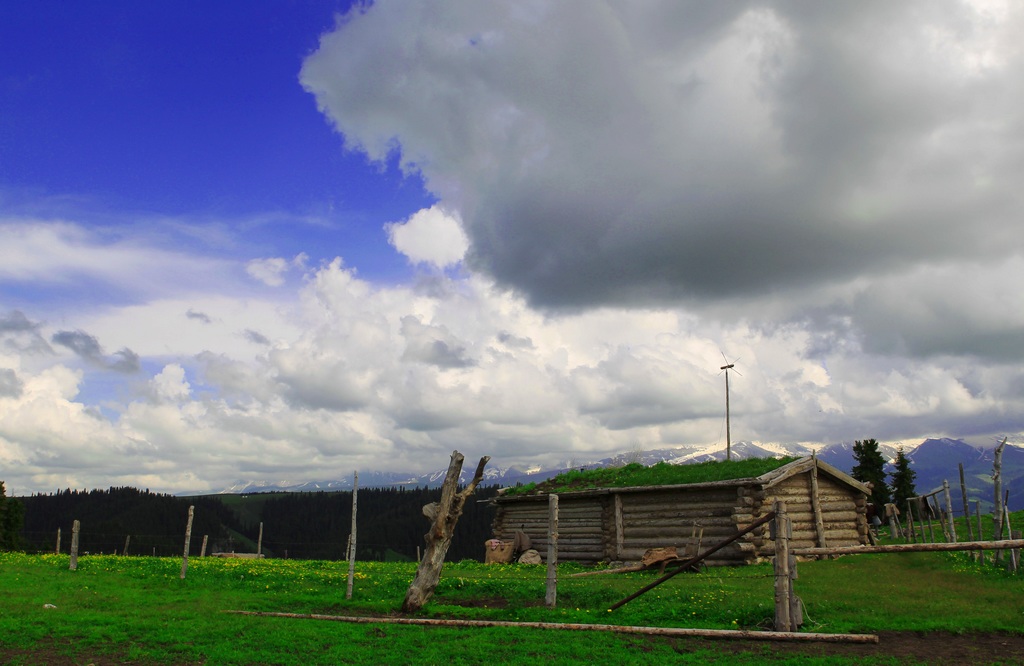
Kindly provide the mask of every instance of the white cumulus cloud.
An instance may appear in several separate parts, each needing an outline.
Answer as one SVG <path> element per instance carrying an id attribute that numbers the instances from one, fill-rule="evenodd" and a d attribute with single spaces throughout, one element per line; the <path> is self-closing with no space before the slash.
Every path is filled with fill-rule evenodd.
<path id="1" fill-rule="evenodd" d="M 457 214 L 450 213 L 436 205 L 430 208 L 418 211 L 403 223 L 390 223 L 385 227 L 391 244 L 414 263 L 426 263 L 441 269 L 456 264 L 462 260 L 468 248 L 468 242 Z"/>

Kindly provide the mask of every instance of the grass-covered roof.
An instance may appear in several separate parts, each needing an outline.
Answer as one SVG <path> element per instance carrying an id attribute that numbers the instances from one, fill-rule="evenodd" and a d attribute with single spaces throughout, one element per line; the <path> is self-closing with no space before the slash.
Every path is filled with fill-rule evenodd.
<path id="1" fill-rule="evenodd" d="M 567 471 L 541 483 L 533 483 L 509 489 L 504 496 L 519 496 L 543 493 L 559 493 L 603 488 L 675 485 L 701 483 L 758 477 L 796 460 L 792 457 L 777 458 L 755 458 L 733 461 L 716 461 L 688 464 L 672 464 L 661 462 L 651 466 L 633 463 L 624 466 L 576 471 Z"/>

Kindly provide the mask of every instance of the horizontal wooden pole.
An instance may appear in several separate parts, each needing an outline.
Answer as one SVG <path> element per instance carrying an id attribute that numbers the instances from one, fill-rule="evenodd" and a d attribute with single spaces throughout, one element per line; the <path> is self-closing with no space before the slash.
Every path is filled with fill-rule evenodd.
<path id="1" fill-rule="evenodd" d="M 343 616 L 274 612 L 228 610 L 224 613 L 252 616 L 323 620 L 367 624 L 397 624 L 427 626 L 530 628 L 586 631 L 605 631 L 609 632 L 669 636 L 774 641 L 853 643 L 879 643 L 878 635 L 869 634 L 839 634 L 733 630 L 724 630 L 572 623 L 520 622 L 480 620 L 450 620 L 426 618 Z"/>
<path id="2" fill-rule="evenodd" d="M 1024 538 L 1014 540 L 988 541 L 981 541 L 946 543 L 896 544 L 872 546 L 850 546 L 822 548 L 818 547 L 792 549 L 791 553 L 800 556 L 888 553 L 909 552 L 963 551 L 970 550 L 996 550 L 1016 548 L 1024 548 Z"/>

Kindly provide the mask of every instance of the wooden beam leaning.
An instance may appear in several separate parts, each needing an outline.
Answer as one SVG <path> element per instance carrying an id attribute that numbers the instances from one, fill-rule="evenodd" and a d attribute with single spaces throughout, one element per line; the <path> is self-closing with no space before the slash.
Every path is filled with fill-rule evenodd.
<path id="1" fill-rule="evenodd" d="M 761 518 L 752 523 L 743 530 L 729 538 L 710 548 L 706 551 L 678 565 L 675 570 L 664 575 L 635 593 L 612 605 L 608 610 L 612 611 L 658 586 L 669 579 L 691 568 L 716 552 L 738 540 L 750 532 L 775 519 L 775 512 L 771 511 Z"/>
<path id="2" fill-rule="evenodd" d="M 799 556 L 846 555 L 880 553 L 965 551 L 970 550 L 1002 550 L 1024 547 L 1024 539 L 1013 539 L 1011 540 L 962 542 L 954 543 L 942 543 L 895 544 L 872 546 L 845 546 L 825 548 L 810 548 L 792 549 L 792 554 Z"/>

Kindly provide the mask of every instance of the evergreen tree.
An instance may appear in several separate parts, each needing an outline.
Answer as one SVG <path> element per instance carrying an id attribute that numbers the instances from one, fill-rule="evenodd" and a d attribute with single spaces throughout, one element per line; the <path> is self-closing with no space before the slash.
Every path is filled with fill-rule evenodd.
<path id="1" fill-rule="evenodd" d="M 884 468 L 886 462 L 878 448 L 878 442 L 874 439 L 861 440 L 856 441 L 854 447 L 854 457 L 857 463 L 852 470 L 852 476 L 859 481 L 872 484 L 872 492 L 868 500 L 874 504 L 879 513 L 885 504 L 890 502 L 890 490 L 885 480 L 886 476 Z"/>
<path id="2" fill-rule="evenodd" d="M 900 510 L 905 510 L 907 499 L 917 495 L 914 483 L 916 477 L 916 473 L 910 466 L 910 460 L 905 456 L 902 446 L 897 451 L 897 456 L 894 463 L 894 470 L 891 476 L 892 484 L 893 501 Z"/>
<path id="3" fill-rule="evenodd" d="M 3 480 L 0 483 L 0 551 L 13 550 L 19 546 L 19 534 L 22 528 L 24 516 L 24 508 L 21 502 L 15 498 L 7 498 Z"/>

